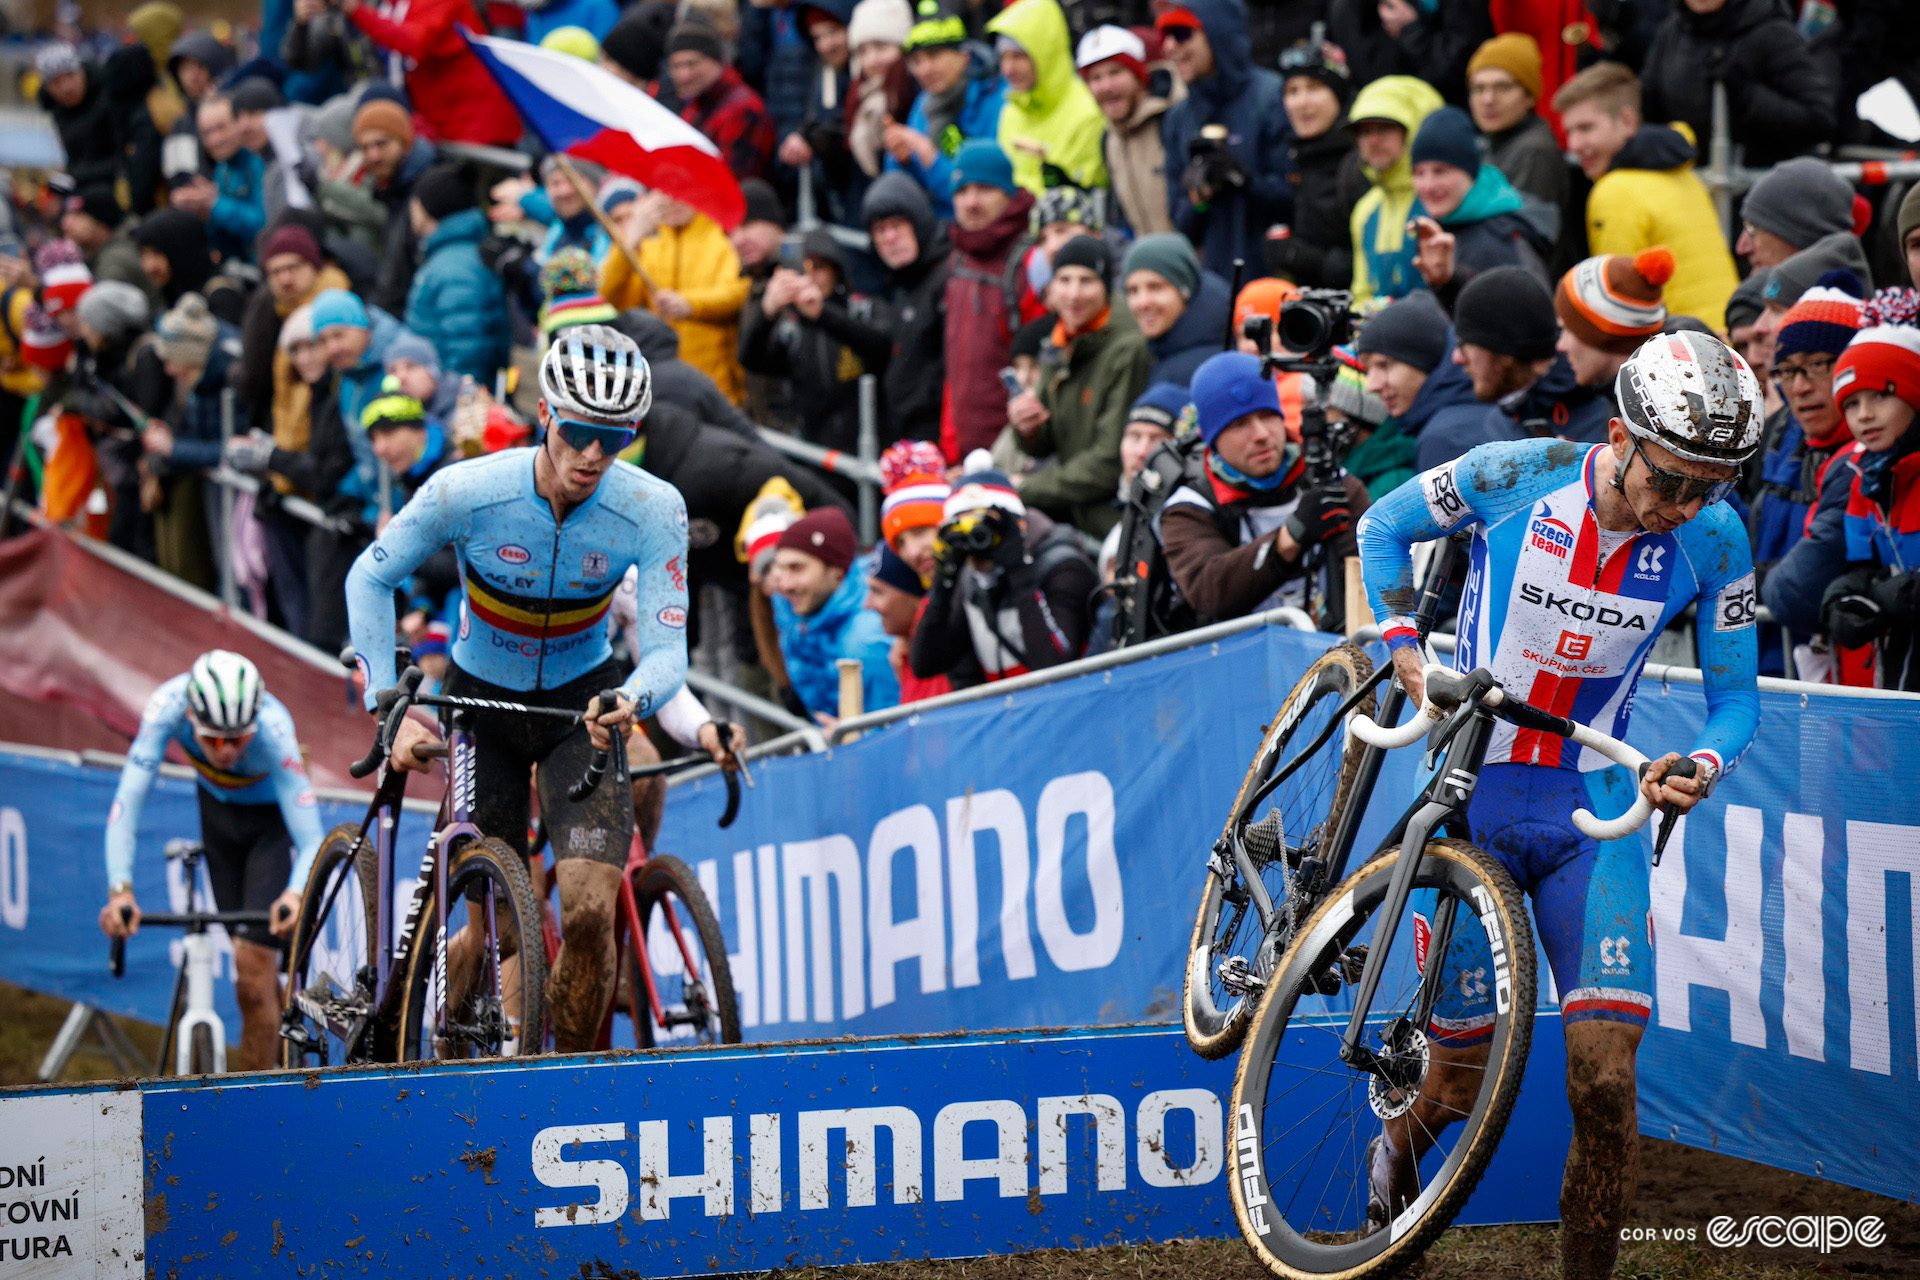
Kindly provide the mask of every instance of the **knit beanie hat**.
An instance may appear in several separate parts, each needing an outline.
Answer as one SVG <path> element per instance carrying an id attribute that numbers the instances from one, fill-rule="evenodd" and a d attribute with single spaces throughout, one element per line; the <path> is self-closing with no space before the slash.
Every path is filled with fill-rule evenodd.
<path id="1" fill-rule="evenodd" d="M 965 19 L 956 7 L 951 7 L 940 0 L 916 0 L 913 23 L 903 44 L 904 51 L 910 52 L 921 49 L 961 47 L 967 42 L 968 34 Z"/>
<path id="2" fill-rule="evenodd" d="M 1311 78 L 1326 86 L 1335 94 L 1343 109 L 1351 102 L 1355 89 L 1344 51 L 1325 42 L 1308 40 L 1297 43 L 1281 54 L 1278 65 L 1283 80 L 1299 76 Z"/>
<path id="3" fill-rule="evenodd" d="M 554 252 L 542 269 L 541 284 L 544 301 L 539 318 L 541 332 L 549 336 L 563 328 L 585 323 L 608 324 L 616 317 L 617 311 L 598 291 L 598 267 L 591 255 L 582 248 L 571 246 Z"/>
<path id="4" fill-rule="evenodd" d="M 196 293 L 188 293 L 181 296 L 175 306 L 161 317 L 156 327 L 159 351 L 166 364 L 188 368 L 205 368 L 218 333 L 218 322 L 210 311 L 204 298 Z"/>
<path id="5" fill-rule="evenodd" d="M 630 6 L 600 40 L 601 55 L 641 81 L 655 80 L 659 75 L 666 34 L 674 24 L 675 6 L 667 3 L 644 3 Z"/>
<path id="6" fill-rule="evenodd" d="M 447 656 L 450 652 L 452 633 L 450 625 L 443 621 L 436 621 L 428 624 L 411 645 L 412 656 L 417 660 L 429 656 Z"/>
<path id="7" fill-rule="evenodd" d="M 1908 190 L 1899 207 L 1896 218 L 1897 236 L 1897 245 L 1903 253 L 1907 237 L 1911 232 L 1920 227 L 1920 184 L 1916 184 Z"/>
<path id="8" fill-rule="evenodd" d="M 314 341 L 315 337 L 312 319 L 312 307 L 310 303 L 298 307 L 283 320 L 276 342 L 278 349 L 290 352 L 295 345 Z M 389 350 L 389 360 L 393 356 Z"/>
<path id="9" fill-rule="evenodd" d="M 1541 51 L 1535 37 L 1521 32 L 1508 32 L 1483 42 L 1472 56 L 1467 67 L 1468 80 L 1482 70 L 1493 69 L 1501 70 L 1512 76 L 1536 101 L 1540 98 L 1543 84 Z"/>
<path id="10" fill-rule="evenodd" d="M 848 47 L 856 53 L 862 44 L 874 43 L 904 46 L 913 24 L 913 12 L 906 0 L 863 0 L 852 9 L 847 31 Z"/>
<path id="11" fill-rule="evenodd" d="M 1149 386 L 1130 408 L 1125 423 L 1144 422 L 1149 423 L 1171 434 L 1175 432 L 1181 414 L 1190 401 L 1187 387 L 1172 382 L 1160 382 Z"/>
<path id="12" fill-rule="evenodd" d="M 1804 249 L 1832 233 L 1853 231 L 1853 188 L 1836 176 L 1825 161 L 1809 157 L 1800 157 L 1778 164 L 1763 175 L 1749 191 L 1741 207 L 1741 218 L 1758 228 L 1778 236 L 1797 249 Z"/>
<path id="13" fill-rule="evenodd" d="M 415 182 L 410 195 L 420 203 L 424 214 L 438 222 L 464 210 L 475 207 L 475 191 L 471 174 L 460 164 L 440 163 L 426 169 Z"/>
<path id="14" fill-rule="evenodd" d="M 1852 233 L 1844 231 L 1825 236 L 1775 266 L 1763 291 L 1763 299 L 1766 304 L 1790 307 L 1827 272 L 1844 269 L 1850 271 L 1866 285 L 1871 286 L 1871 273 L 1862 244 Z"/>
<path id="15" fill-rule="evenodd" d="M 913 473 L 887 489 L 881 508 L 881 529 L 884 541 L 891 545 L 900 534 L 913 528 L 936 527 L 944 520 L 944 506 L 953 491 L 939 471 L 930 473 Z"/>
<path id="16" fill-rule="evenodd" d="M 1336 347 L 1334 353 L 1339 361 L 1339 369 L 1328 394 L 1328 405 L 1355 421 L 1377 427 L 1389 417 L 1384 403 L 1378 396 L 1366 390 L 1364 369 L 1355 353 L 1349 347 Z"/>
<path id="17" fill-rule="evenodd" d="M 736 560 L 749 567 L 756 578 L 765 570 L 777 546 L 780 535 L 805 513 L 804 501 L 784 477 L 776 476 L 766 482 L 748 505 L 732 541 Z"/>
<path id="18" fill-rule="evenodd" d="M 1629 355 L 1648 337 L 1658 334 L 1666 318 L 1662 289 L 1673 274 L 1675 263 L 1670 249 L 1656 245 L 1629 258 L 1624 255 L 1600 255 L 1580 261 L 1560 279 L 1554 297 L 1554 309 L 1566 331 L 1590 346 L 1617 355 Z"/>
<path id="19" fill-rule="evenodd" d="M 890 492 L 911 476 L 921 474 L 941 476 L 945 474 L 946 460 L 938 445 L 930 441 L 916 440 L 900 440 L 884 449 L 877 462 L 883 491 Z"/>
<path id="20" fill-rule="evenodd" d="M 361 145 L 365 136 L 371 133 L 381 133 L 396 139 L 403 149 L 412 146 L 413 130 L 411 118 L 407 111 L 390 98 L 366 98 L 353 116 L 353 137 L 356 145 Z"/>
<path id="21" fill-rule="evenodd" d="M 1259 411 L 1282 412 L 1274 379 L 1262 375 L 1260 358 L 1235 351 L 1216 354 L 1203 363 L 1193 375 L 1190 392 L 1200 434 L 1210 447 L 1224 431 L 1242 418 Z"/>
<path id="22" fill-rule="evenodd" d="M 879 550 L 871 576 L 873 580 L 878 581 L 914 597 L 924 597 L 927 588 L 917 574 L 891 547 L 883 544 Z"/>
<path id="23" fill-rule="evenodd" d="M 126 215 L 112 187 L 95 185 L 87 187 L 66 198 L 63 209 L 67 212 L 81 212 L 111 229 L 120 225 Z"/>
<path id="24" fill-rule="evenodd" d="M 404 329 L 388 346 L 384 359 L 389 370 L 395 362 L 405 361 L 420 365 L 438 378 L 442 370 L 437 351 L 427 339 Z"/>
<path id="25" fill-rule="evenodd" d="M 794 549 L 812 556 L 829 566 L 845 571 L 850 568 L 857 552 L 857 538 L 846 513 L 837 506 L 825 506 L 809 511 L 783 531 L 776 542 L 776 549 Z"/>
<path id="26" fill-rule="evenodd" d="M 84 69 L 80 54 L 73 44 L 63 41 L 52 41 L 40 47 L 33 56 L 32 64 L 43 84 L 59 76 Z"/>
<path id="27" fill-rule="evenodd" d="M 21 336 L 19 344 L 19 357 L 26 364 L 50 373 L 58 372 L 65 369 L 73 353 L 74 343 L 39 303 L 32 303 L 27 307 L 25 332 Z"/>
<path id="28" fill-rule="evenodd" d="M 77 246 L 68 240 L 60 239 L 43 244 L 35 256 L 35 267 L 42 283 L 40 302 L 48 314 L 56 316 L 72 308 L 95 282 Z"/>
<path id="29" fill-rule="evenodd" d="M 1011 162 L 999 144 L 990 138 L 973 138 L 961 145 L 951 159 L 952 189 L 956 193 L 968 185 L 987 185 L 1011 194 L 1016 191 Z"/>
<path id="30" fill-rule="evenodd" d="M 995 467 L 987 449 L 975 449 L 966 459 L 965 472 L 955 484 L 943 507 L 943 518 L 949 520 L 965 512 L 990 508 L 1000 509 L 1016 517 L 1025 518 L 1027 510 L 1007 475 Z"/>
<path id="31" fill-rule="evenodd" d="M 1190 241 L 1183 234 L 1161 233 L 1142 237 L 1134 242 L 1124 257 L 1121 278 L 1123 282 L 1136 271 L 1143 270 L 1159 275 L 1175 287 L 1185 300 L 1191 300 L 1200 287 L 1201 265 Z"/>
<path id="32" fill-rule="evenodd" d="M 668 33 L 665 49 L 666 56 L 681 52 L 695 52 L 722 64 L 726 61 L 723 45 L 718 33 L 713 27 L 702 21 L 682 21 L 674 26 Z"/>
<path id="33" fill-rule="evenodd" d="M 1091 270 L 1109 291 L 1112 286 L 1112 256 L 1104 241 L 1097 236 L 1084 234 L 1074 236 L 1052 254 L 1051 264 L 1054 276 L 1067 267 L 1081 267 Z"/>
<path id="34" fill-rule="evenodd" d="M 1553 297 L 1535 275 L 1518 266 L 1502 266 L 1480 272 L 1460 290 L 1453 311 L 1457 341 L 1478 346 L 1499 355 L 1525 361 L 1553 358 L 1557 329 Z"/>
<path id="35" fill-rule="evenodd" d="M 272 80 L 262 75 L 250 75 L 240 81 L 231 88 L 228 95 L 234 114 L 262 113 L 284 107 L 286 102 L 278 87 Z"/>
<path id="36" fill-rule="evenodd" d="M 369 402 L 361 412 L 360 419 L 362 427 L 369 431 L 401 427 L 422 427 L 425 421 L 425 409 L 419 400 L 402 393 L 397 377 L 390 375 L 383 378 L 379 395 Z"/>
<path id="37" fill-rule="evenodd" d="M 333 327 L 350 327 L 371 329 L 372 324 L 365 306 L 359 297 L 345 290 L 330 289 L 322 291 L 312 299 L 314 332 L 318 335 Z"/>
<path id="38" fill-rule="evenodd" d="M 325 141 L 336 150 L 344 154 L 354 149 L 354 124 L 360 103 L 352 93 L 342 93 L 328 100 L 308 116 L 302 126 L 302 135 Z"/>
<path id="39" fill-rule="evenodd" d="M 600 52 L 600 43 L 591 31 L 578 25 L 567 25 L 552 29 L 539 42 L 539 47 L 544 50 L 569 54 L 587 62 L 597 62 Z"/>
<path id="40" fill-rule="evenodd" d="M 1880 390 L 1893 395 L 1920 412 L 1920 327 L 1920 293 L 1908 288 L 1888 288 L 1877 293 L 1862 308 L 1862 328 L 1837 359 L 1834 370 L 1833 393 L 1835 405 L 1843 410 L 1846 398 L 1865 390 Z"/>
<path id="41" fill-rule="evenodd" d="M 1139 36 L 1124 27 L 1109 24 L 1092 28 L 1081 39 L 1075 51 L 1075 66 L 1083 77 L 1095 66 L 1107 61 L 1119 62 L 1144 85 L 1149 79 L 1146 45 Z"/>
<path id="42" fill-rule="evenodd" d="M 295 255 L 307 262 L 317 270 L 323 266 L 323 259 L 320 247 L 310 229 L 296 223 L 289 223 L 274 230 L 268 237 L 259 255 L 259 260 L 263 266 L 275 257 Z"/>
<path id="43" fill-rule="evenodd" d="M 746 204 L 743 223 L 759 221 L 770 222 L 785 228 L 785 213 L 780 197 L 772 185 L 763 179 L 750 178 L 739 184 Z"/>
<path id="44" fill-rule="evenodd" d="M 150 308 L 146 294 L 135 286 L 119 281 L 98 281 L 80 296 L 76 309 L 82 322 L 111 343 L 145 330 L 150 322 Z"/>
<path id="45" fill-rule="evenodd" d="M 1045 228 L 1060 224 L 1080 225 L 1095 233 L 1102 229 L 1103 223 L 1100 210 L 1089 192 L 1077 186 L 1063 185 L 1049 188 L 1035 200 L 1029 219 L 1029 230 L 1037 237 Z"/>
<path id="46" fill-rule="evenodd" d="M 1760 267 L 1753 270 L 1736 288 L 1726 304 L 1724 322 L 1729 333 L 1736 329 L 1754 324 L 1758 320 L 1764 309 L 1764 288 L 1771 274 L 1771 268 Z"/>
<path id="47" fill-rule="evenodd" d="M 1483 162 L 1479 135 L 1469 115 L 1457 107 L 1445 106 L 1426 117 L 1415 135 L 1411 152 L 1411 163 L 1416 164 L 1429 161 L 1442 162 L 1463 170 L 1470 175 L 1477 175 Z"/>
<path id="48" fill-rule="evenodd" d="M 622 205 L 646 194 L 646 189 L 636 180 L 622 176 L 612 176 L 601 182 L 596 192 L 596 197 L 603 211 L 610 214 Z"/>
<path id="49" fill-rule="evenodd" d="M 1819 353 L 1837 356 L 1859 331 L 1862 323 L 1863 289 L 1857 277 L 1845 270 L 1827 273 L 1792 306 L 1781 320 L 1775 343 L 1775 361 L 1792 354 Z"/>
<path id="50" fill-rule="evenodd" d="M 1400 298 L 1367 320 L 1359 332 L 1355 350 L 1361 355 L 1377 353 L 1430 374 L 1447 358 L 1449 345 L 1448 320 L 1431 293 L 1422 290 Z"/>

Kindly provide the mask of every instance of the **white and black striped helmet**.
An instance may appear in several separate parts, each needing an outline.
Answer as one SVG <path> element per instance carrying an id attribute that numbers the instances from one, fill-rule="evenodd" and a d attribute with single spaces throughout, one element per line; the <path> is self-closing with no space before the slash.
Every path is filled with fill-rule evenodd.
<path id="1" fill-rule="evenodd" d="M 1641 345 L 1619 370 L 1615 390 L 1621 418 L 1635 436 L 1655 441 L 1682 458 L 1698 462 L 1738 465 L 1759 449 L 1765 421 L 1764 399 L 1756 376 L 1738 353 L 1715 336 L 1689 331 L 1654 336 Z"/>
<path id="2" fill-rule="evenodd" d="M 551 411 L 564 416 L 577 416 L 618 425 L 633 425 L 644 419 L 652 404 L 651 368 L 634 341 L 610 327 L 596 324 L 569 327 L 557 333 L 542 359 L 539 376 L 541 392 Z"/>
<path id="3" fill-rule="evenodd" d="M 189 716 L 197 728 L 210 735 L 233 737 L 252 731 L 256 724 L 263 691 L 262 681 L 256 665 L 244 656 L 225 650 L 214 650 L 200 656 L 191 667 L 186 691 Z"/>

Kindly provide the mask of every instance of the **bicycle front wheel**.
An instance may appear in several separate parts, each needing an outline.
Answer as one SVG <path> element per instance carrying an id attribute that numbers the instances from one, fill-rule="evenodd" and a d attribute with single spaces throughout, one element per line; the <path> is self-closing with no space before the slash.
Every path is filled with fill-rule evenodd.
<path id="1" fill-rule="evenodd" d="M 342 824 L 327 834 L 311 868 L 291 941 L 289 970 L 285 992 L 280 1049 L 282 1067 L 339 1065 L 350 1060 L 347 1043 L 339 1031 L 366 1014 L 370 1006 L 376 957 L 377 856 L 354 824 Z M 366 1042 L 353 1056 L 365 1060 Z"/>
<path id="2" fill-rule="evenodd" d="M 1285 914 L 1293 871 L 1303 857 L 1321 857 L 1358 772 L 1364 746 L 1341 726 L 1257 805 L 1235 822 L 1244 804 L 1328 727 L 1340 706 L 1374 674 L 1371 659 L 1354 644 L 1340 644 L 1328 650 L 1308 670 L 1281 705 L 1237 794 L 1223 835 L 1243 841 L 1270 899 L 1282 916 L 1279 930 L 1269 937 L 1239 868 L 1217 857 L 1208 874 L 1190 946 L 1184 986 L 1183 1017 L 1189 1046 L 1204 1058 L 1215 1059 L 1231 1054 L 1243 1040 L 1248 1016 L 1290 933 Z M 1371 693 L 1356 710 L 1371 716 L 1374 700 Z"/>
<path id="3" fill-rule="evenodd" d="M 403 1061 L 511 1056 L 539 1052 L 546 1024 L 544 992 L 547 970 L 540 915 L 524 859 L 501 840 L 486 838 L 467 842 L 452 853 L 447 872 L 448 911 L 445 934 L 436 936 L 436 903 L 429 887 L 415 940 L 407 958 L 406 986 L 401 1007 L 399 1057 Z"/>
<path id="4" fill-rule="evenodd" d="M 692 869 L 672 856 L 653 856 L 634 876 L 633 888 L 640 919 L 640 937 L 628 940 L 626 981 L 639 1046 L 652 1047 L 665 1043 L 740 1043 L 741 1037 L 738 1008 L 724 937 L 707 897 Z M 649 971 L 660 1014 L 656 1020 L 645 983 Z M 639 965 L 641 947 L 645 947 L 646 970 Z"/>
<path id="5" fill-rule="evenodd" d="M 1235 1174 L 1228 1181 L 1242 1235 L 1271 1273 L 1294 1280 L 1391 1276 L 1418 1257 L 1458 1214 L 1492 1158 L 1517 1097 L 1530 1044 L 1536 993 L 1536 960 L 1524 898 L 1505 869 L 1465 841 L 1431 840 L 1415 873 L 1412 896 L 1390 936 L 1384 936 L 1384 905 L 1395 866 L 1409 853 L 1393 848 L 1351 875 L 1305 921 L 1254 1015 L 1233 1088 Z M 1376 951 L 1383 967 L 1360 1043 L 1365 1067 L 1341 1060 L 1340 1052 L 1363 967 Z"/>

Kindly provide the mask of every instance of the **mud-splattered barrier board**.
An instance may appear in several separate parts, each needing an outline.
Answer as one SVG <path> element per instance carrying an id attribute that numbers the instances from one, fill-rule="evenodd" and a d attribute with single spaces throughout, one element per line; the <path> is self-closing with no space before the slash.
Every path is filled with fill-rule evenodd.
<path id="1" fill-rule="evenodd" d="M 65 1238 L 60 1256 L 6 1254 L 0 1280 L 48 1276 L 379 1275 L 574 1276 L 582 1273 L 656 1277 L 1232 1234 L 1227 1113 L 1233 1063 L 1196 1059 L 1176 1028 L 1139 1027 L 767 1045 L 417 1068 L 235 1076 L 212 1080 L 0 1092 L 0 1165 L 17 1176 L 0 1201 L 73 1205 L 75 1217 L 0 1226 L 6 1236 Z M 1463 1221 L 1552 1220 L 1567 1132 L 1558 1019 L 1542 1018 L 1528 1087 L 1499 1156 Z"/>

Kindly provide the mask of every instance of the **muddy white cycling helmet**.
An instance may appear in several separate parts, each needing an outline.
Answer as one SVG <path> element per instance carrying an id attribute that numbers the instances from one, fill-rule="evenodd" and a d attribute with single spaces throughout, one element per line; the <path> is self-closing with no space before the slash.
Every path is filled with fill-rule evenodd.
<path id="1" fill-rule="evenodd" d="M 262 681 L 256 665 L 245 657 L 229 651 L 216 649 L 199 656 L 190 670 L 186 693 L 189 717 L 198 729 L 210 735 L 233 737 L 252 731 L 256 724 L 263 691 Z"/>
<path id="2" fill-rule="evenodd" d="M 1761 387 L 1747 363 L 1725 343 L 1710 334 L 1686 331 L 1653 336 L 1640 346 L 1620 369 L 1614 389 L 1622 420 L 1637 438 L 1655 441 L 1680 457 L 1697 462 L 1737 466 L 1753 455 L 1761 443 L 1765 414 Z"/>
<path id="3" fill-rule="evenodd" d="M 635 425 L 648 414 L 652 401 L 651 369 L 635 341 L 606 325 L 571 326 L 557 333 L 541 361 L 539 376 L 541 392 L 551 411 L 560 416 L 577 416 L 623 426 Z"/>

